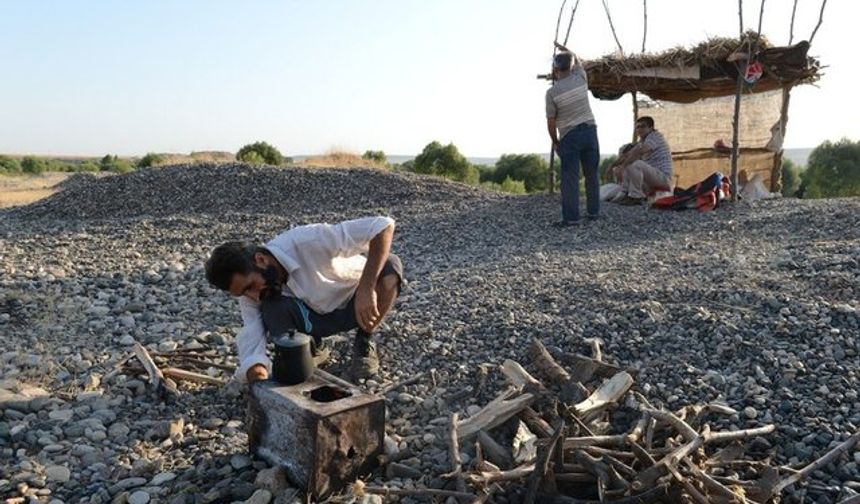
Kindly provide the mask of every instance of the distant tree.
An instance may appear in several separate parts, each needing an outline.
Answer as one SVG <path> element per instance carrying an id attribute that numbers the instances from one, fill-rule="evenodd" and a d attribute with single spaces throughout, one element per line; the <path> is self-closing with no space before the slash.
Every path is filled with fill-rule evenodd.
<path id="1" fill-rule="evenodd" d="M 91 160 L 87 160 L 78 166 L 77 171 L 86 172 L 95 172 L 100 171 L 100 165 L 95 162 Z"/>
<path id="2" fill-rule="evenodd" d="M 418 173 L 438 175 L 457 181 L 475 185 L 479 182 L 478 169 L 472 165 L 457 149 L 452 142 L 443 147 L 438 141 L 433 141 L 424 148 L 422 152 L 414 159 L 414 171 Z"/>
<path id="3" fill-rule="evenodd" d="M 137 162 L 137 168 L 156 166 L 164 161 L 164 156 L 154 153 L 148 153 Z"/>
<path id="4" fill-rule="evenodd" d="M 518 194 L 524 194 L 529 191 L 527 191 L 526 181 L 515 180 L 508 176 L 501 183 L 501 187 L 503 192 Z"/>
<path id="5" fill-rule="evenodd" d="M 0 173 L 13 174 L 21 172 L 21 166 L 20 162 L 16 159 L 5 156 L 0 156 Z"/>
<path id="6" fill-rule="evenodd" d="M 801 176 L 802 182 L 798 193 L 805 198 L 818 198 L 860 196 L 860 141 L 854 143 L 846 138 L 834 143 L 827 140 L 814 149 L 810 155 L 806 169 Z"/>
<path id="7" fill-rule="evenodd" d="M 505 179 L 510 179 L 523 182 L 527 192 L 541 191 L 546 189 L 546 183 L 548 168 L 548 164 L 544 158 L 538 154 L 504 154 L 497 162 L 495 166 L 494 181 L 504 184 Z"/>
<path id="8" fill-rule="evenodd" d="M 378 150 L 377 151 L 371 150 L 366 150 L 362 156 L 363 159 L 372 161 L 383 165 L 387 164 L 387 157 L 384 151 Z"/>
<path id="9" fill-rule="evenodd" d="M 24 158 L 21 162 L 21 171 L 25 173 L 36 174 L 44 172 L 48 170 L 48 164 L 46 160 L 29 156 Z"/>
<path id="10" fill-rule="evenodd" d="M 243 146 L 236 155 L 236 160 L 252 163 L 263 163 L 277 166 L 284 163 L 284 157 L 274 146 L 262 141 Z M 253 157 L 252 153 L 258 155 Z"/>
<path id="11" fill-rule="evenodd" d="M 127 160 L 118 158 L 118 156 L 107 154 L 100 160 L 99 165 L 100 171 L 108 171 L 118 173 L 127 173 L 134 170 L 134 164 Z"/>
<path id="12" fill-rule="evenodd" d="M 781 179 L 782 185 L 781 194 L 785 197 L 790 197 L 795 195 L 799 188 L 800 184 L 800 168 L 790 159 L 784 157 L 781 169 Z"/>
<path id="13" fill-rule="evenodd" d="M 495 182 L 495 166 L 486 165 L 480 164 L 482 165 L 475 165 L 475 166 L 479 173 L 479 182 L 483 184 L 485 182 Z"/>

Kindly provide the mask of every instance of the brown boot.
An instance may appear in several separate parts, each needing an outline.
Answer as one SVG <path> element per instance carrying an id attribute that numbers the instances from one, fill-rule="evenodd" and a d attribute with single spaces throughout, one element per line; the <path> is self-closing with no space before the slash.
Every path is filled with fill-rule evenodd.
<path id="1" fill-rule="evenodd" d="M 370 378 L 377 375 L 379 368 L 379 360 L 375 343 L 370 335 L 363 331 L 359 330 L 356 335 L 353 346 L 353 354 L 349 372 L 350 376 L 353 381 Z"/>

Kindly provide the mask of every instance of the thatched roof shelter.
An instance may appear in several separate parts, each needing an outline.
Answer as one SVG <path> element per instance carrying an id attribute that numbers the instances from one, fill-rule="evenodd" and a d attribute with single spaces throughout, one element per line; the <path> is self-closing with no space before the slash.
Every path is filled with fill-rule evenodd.
<path id="1" fill-rule="evenodd" d="M 732 61 L 732 56 L 738 53 L 748 53 L 750 48 L 757 47 L 752 57 L 764 65 L 764 72 L 761 78 L 746 91 L 754 93 L 789 88 L 795 85 L 815 82 L 820 76 L 821 67 L 817 60 L 807 55 L 810 45 L 805 41 L 786 47 L 772 47 L 764 37 L 760 37 L 754 32 L 748 32 L 743 42 L 735 38 L 712 38 L 690 48 L 679 47 L 655 54 L 641 54 L 625 57 L 612 55 L 585 63 L 589 79 L 589 87 L 595 97 L 602 99 L 616 99 L 627 92 L 636 91 L 644 94 L 655 100 L 690 103 L 703 98 L 735 95 L 738 72 L 738 64 Z"/>

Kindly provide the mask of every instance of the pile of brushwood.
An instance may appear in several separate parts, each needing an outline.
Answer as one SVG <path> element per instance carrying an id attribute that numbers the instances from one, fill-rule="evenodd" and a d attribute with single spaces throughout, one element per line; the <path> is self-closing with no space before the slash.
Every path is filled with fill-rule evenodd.
<path id="1" fill-rule="evenodd" d="M 446 488 L 395 488 L 391 486 L 369 486 L 359 482 L 352 488 L 351 497 L 372 494 L 395 496 L 418 495 L 447 498 L 449 502 L 489 502 L 495 493 L 526 503 L 539 502 L 563 504 L 679 502 L 712 503 L 779 502 L 783 490 L 844 455 L 860 440 L 860 431 L 801 470 L 772 466 L 766 453 L 757 449 L 755 441 L 777 429 L 772 423 L 749 429 L 711 430 L 709 419 L 730 418 L 738 412 L 723 404 L 688 405 L 675 412 L 653 406 L 643 393 L 648 387 L 635 386 L 634 373 L 603 361 L 599 342 L 592 342 L 592 357 L 549 350 L 539 341 L 533 339 L 530 350 L 531 366 L 536 378 L 520 364 L 508 359 L 499 367 L 511 386 L 480 410 L 460 421 L 458 413 L 452 413 L 447 438 L 451 471 L 441 477 L 450 480 Z M 467 470 L 462 462 L 461 446 L 474 442 L 475 454 Z M 398 475 L 397 461 L 388 460 L 390 477 Z"/>

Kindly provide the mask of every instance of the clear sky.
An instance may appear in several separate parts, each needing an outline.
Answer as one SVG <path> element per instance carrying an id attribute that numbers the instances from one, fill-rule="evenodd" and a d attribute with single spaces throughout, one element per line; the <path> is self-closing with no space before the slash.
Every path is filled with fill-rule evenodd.
<path id="1" fill-rule="evenodd" d="M 320 153 L 333 148 L 352 150 L 381 149 L 390 154 L 416 154 L 430 141 L 454 142 L 467 157 L 548 151 L 543 104 L 546 82 L 534 78 L 548 69 L 560 0 L 424 0 L 216 1 L 0 0 L 0 152 L 69 155 L 141 155 L 147 152 L 234 151 L 246 143 L 265 139 L 288 155 Z M 786 147 L 813 147 L 825 139 L 860 138 L 860 106 L 856 89 L 860 79 L 856 20 L 860 18 L 860 1 L 830 0 L 811 52 L 829 66 L 819 84 L 793 91 Z M 648 51 L 695 43 L 714 35 L 738 35 L 737 1 L 731 0 L 648 0 Z M 585 58 L 597 58 L 616 49 L 600 0 L 581 0 L 568 45 Z M 629 138 L 632 115 L 629 98 L 611 102 L 592 101 L 604 153 L 612 151 Z M 642 2 L 638 0 L 607 0 L 625 52 L 639 51 L 642 38 Z M 775 44 L 787 44 L 793 0 L 768 0 L 762 30 Z M 817 22 L 820 0 L 798 0 L 794 41 L 808 38 Z M 757 26 L 760 1 L 746 0 L 744 16 L 745 27 Z"/>

